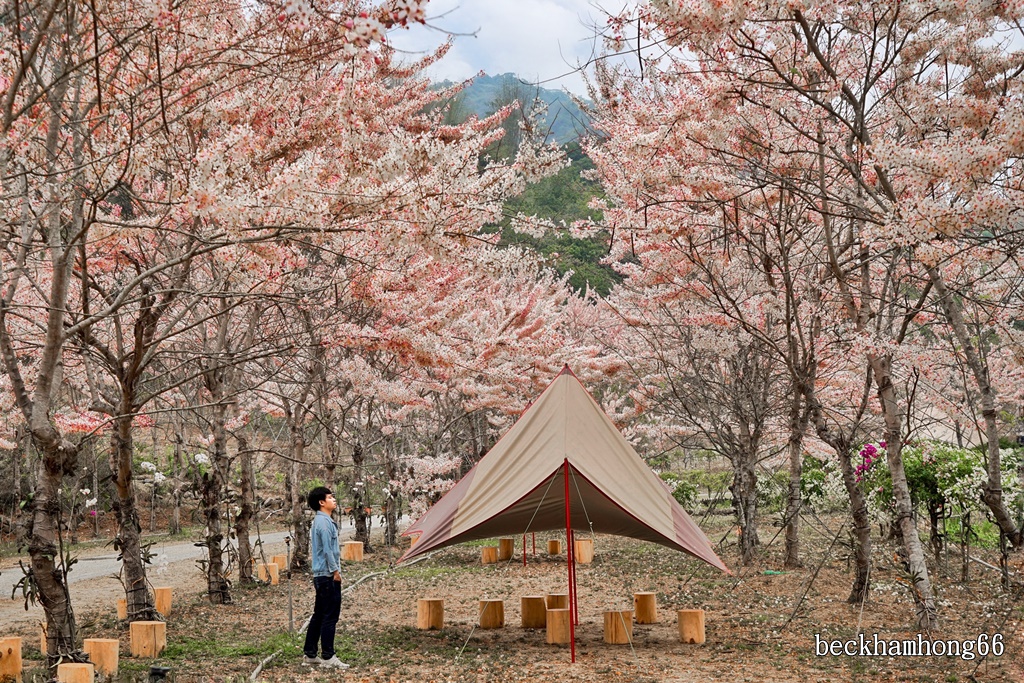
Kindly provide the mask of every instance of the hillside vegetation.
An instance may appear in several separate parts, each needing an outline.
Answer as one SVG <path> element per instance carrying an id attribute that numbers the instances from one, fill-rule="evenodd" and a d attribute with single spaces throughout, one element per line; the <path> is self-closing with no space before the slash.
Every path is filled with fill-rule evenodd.
<path id="1" fill-rule="evenodd" d="M 530 85 L 513 74 L 504 74 L 497 76 L 478 76 L 449 105 L 449 117 L 453 123 L 461 122 L 472 115 L 484 117 L 513 102 L 518 102 L 518 108 L 505 122 L 505 137 L 489 149 L 490 158 L 508 158 L 514 154 L 521 138 L 520 123 L 535 114 L 547 141 L 563 146 L 570 163 L 565 169 L 532 185 L 521 195 L 506 202 L 503 222 L 487 227 L 485 231 L 501 231 L 501 245 L 521 247 L 537 252 L 561 275 L 570 274 L 569 282 L 576 291 L 583 292 L 588 289 L 605 296 L 620 278 L 610 266 L 601 263 L 609 248 L 602 236 L 580 239 L 570 236 L 568 229 L 576 221 L 602 221 L 601 211 L 589 208 L 590 200 L 602 194 L 600 184 L 583 176 L 595 166 L 581 149 L 578 139 L 589 129 L 589 120 L 585 111 L 565 92 Z M 513 219 L 519 214 L 536 217 L 561 228 L 539 237 L 517 232 L 511 226 Z M 535 111 L 543 103 L 547 111 Z"/>

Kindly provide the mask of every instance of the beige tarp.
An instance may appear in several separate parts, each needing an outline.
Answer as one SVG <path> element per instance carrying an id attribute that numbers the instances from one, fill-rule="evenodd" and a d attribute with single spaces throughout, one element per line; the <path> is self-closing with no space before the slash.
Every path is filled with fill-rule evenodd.
<path id="1" fill-rule="evenodd" d="M 650 470 L 567 366 L 478 464 L 403 534 L 420 537 L 400 562 L 431 550 L 464 541 L 566 528 L 566 461 L 569 467 L 569 493 L 571 525 L 574 531 L 614 534 L 642 539 L 684 551 L 728 573 L 704 534 L 672 496 L 667 486 Z"/>

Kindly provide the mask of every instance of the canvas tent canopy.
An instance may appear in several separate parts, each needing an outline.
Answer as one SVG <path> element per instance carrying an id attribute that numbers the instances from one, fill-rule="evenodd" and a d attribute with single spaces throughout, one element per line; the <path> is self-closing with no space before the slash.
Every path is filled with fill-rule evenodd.
<path id="1" fill-rule="evenodd" d="M 567 518 L 573 531 L 613 534 L 642 539 L 680 550 L 729 573 L 727 566 L 716 555 L 708 539 L 671 494 L 665 483 L 647 466 L 567 366 L 486 455 L 452 489 L 403 534 L 420 536 L 415 544 L 398 562 L 443 547 L 471 540 L 567 528 Z"/>

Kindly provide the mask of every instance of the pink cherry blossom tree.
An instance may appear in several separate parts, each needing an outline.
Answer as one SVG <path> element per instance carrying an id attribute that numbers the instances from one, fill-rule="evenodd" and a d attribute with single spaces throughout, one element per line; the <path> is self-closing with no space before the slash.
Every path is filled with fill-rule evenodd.
<path id="1" fill-rule="evenodd" d="M 935 605 L 928 570 L 917 534 L 901 460 L 910 395 L 901 388 L 914 372 L 901 348 L 914 330 L 914 321 L 936 294 L 950 325 L 957 325 L 934 254 L 935 245 L 953 241 L 965 246 L 986 233 L 1003 236 L 1018 190 L 1014 147 L 1020 119 L 1013 94 L 1019 86 L 1014 53 L 999 40 L 1015 27 L 1016 8 L 994 6 L 974 12 L 958 5 L 937 9 L 922 5 L 855 3 L 825 7 L 657 2 L 612 23 L 613 41 L 622 46 L 628 27 L 640 26 L 638 40 L 656 39 L 663 48 L 638 49 L 648 81 L 608 78 L 598 82 L 613 136 L 616 119 L 646 122 L 647 136 L 634 138 L 637 153 L 606 164 L 605 176 L 618 184 L 613 196 L 635 216 L 629 224 L 671 235 L 664 218 L 676 207 L 685 207 L 692 219 L 752 242 L 759 222 L 733 220 L 730 210 L 742 212 L 752 189 L 765 185 L 795 197 L 818 244 L 820 301 L 831 308 L 822 321 L 837 320 L 867 364 L 885 427 L 886 459 L 893 478 L 897 512 L 919 623 L 928 628 L 935 620 Z M 685 144 L 697 160 L 672 177 L 665 175 L 657 150 Z M 691 110 L 659 107 L 647 92 L 690 94 Z M 981 372 L 972 371 L 981 395 L 990 395 Z M 990 478 L 986 498 L 995 502 L 999 486 Z M 999 470 L 997 457 L 989 451 L 989 468 Z"/>
<path id="2" fill-rule="evenodd" d="M 422 20 L 422 2 L 403 0 L 378 9 L 347 4 L 327 12 L 310 13 L 301 5 L 254 8 L 237 4 L 184 3 L 165 10 L 131 1 L 101 16 L 93 9 L 56 0 L 18 5 L 19 21 L 4 23 L 0 61 L 0 127 L 4 133 L 0 157 L 6 225 L 0 304 L 0 351 L 20 412 L 41 455 L 29 533 L 33 580 L 47 616 L 50 663 L 74 656 L 75 624 L 56 546 L 55 513 L 61 481 L 75 471 L 78 447 L 52 418 L 62 382 L 67 340 L 78 338 L 139 294 L 154 274 L 225 243 L 266 238 L 269 233 L 227 236 L 231 228 L 252 226 L 251 216 L 225 213 L 225 206 L 238 207 L 237 196 L 216 198 L 216 169 L 204 175 L 201 161 L 215 146 L 208 144 L 233 123 L 217 115 L 231 111 L 230 103 L 266 64 L 294 72 L 320 67 L 331 54 L 360 52 L 389 26 Z M 84 308 L 91 269 L 115 265 L 121 256 L 118 240 L 150 239 L 164 229 L 175 231 L 185 226 L 199 239 L 190 250 L 125 278 L 94 310 Z M 93 249 L 99 242 L 114 250 L 98 254 Z M 81 316 L 72 320 L 70 310 L 81 310 Z"/>

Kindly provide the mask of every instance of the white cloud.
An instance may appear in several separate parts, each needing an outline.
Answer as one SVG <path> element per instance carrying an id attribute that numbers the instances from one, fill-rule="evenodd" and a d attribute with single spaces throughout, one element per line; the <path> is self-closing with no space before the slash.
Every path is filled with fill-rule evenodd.
<path id="1" fill-rule="evenodd" d="M 595 27 L 604 27 L 607 14 L 591 0 L 461 0 L 432 0 L 428 5 L 429 26 L 391 32 L 387 38 L 395 48 L 417 54 L 433 50 L 453 34 L 454 45 L 445 58 L 431 68 L 430 76 L 439 80 L 447 79 L 458 81 L 472 77 L 481 71 L 494 75 L 511 72 L 527 80 L 541 81 L 548 88 L 564 88 L 581 95 L 585 94 L 582 75 L 573 72 L 577 65 L 585 64 L 601 46 L 595 35 Z M 603 0 L 602 4 L 614 12 L 620 10 L 625 0 Z"/>

